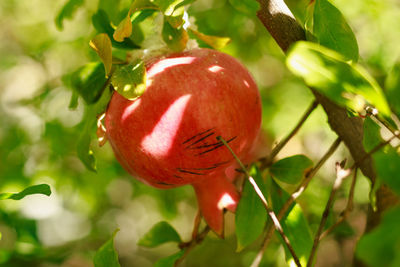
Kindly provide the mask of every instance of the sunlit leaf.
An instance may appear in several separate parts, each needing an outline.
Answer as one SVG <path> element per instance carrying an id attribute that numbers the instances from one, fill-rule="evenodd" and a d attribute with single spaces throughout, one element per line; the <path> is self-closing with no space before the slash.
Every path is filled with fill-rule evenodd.
<path id="1" fill-rule="evenodd" d="M 251 16 L 255 16 L 257 11 L 260 9 L 260 4 L 255 0 L 229 0 L 229 2 L 234 8 L 243 13 Z"/>
<path id="2" fill-rule="evenodd" d="M 270 168 L 270 172 L 274 177 L 280 181 L 290 184 L 295 184 L 301 181 L 307 171 L 313 166 L 313 162 L 307 157 L 303 155 L 297 155 L 289 157 L 280 160 L 274 163 Z"/>
<path id="3" fill-rule="evenodd" d="M 105 76 L 105 73 L 103 65 L 101 62 L 93 62 L 85 65 L 81 67 L 66 78 L 69 79 L 69 85 L 89 104 L 97 102 L 105 88 L 107 80 Z"/>
<path id="4" fill-rule="evenodd" d="M 400 181 L 399 177 L 400 173 L 400 155 L 397 150 L 391 147 L 389 145 L 386 150 L 383 151 L 381 150 L 372 155 L 374 159 L 378 178 L 384 183 L 390 187 L 395 192 L 400 195 Z"/>
<path id="5" fill-rule="evenodd" d="M 118 255 L 114 247 L 114 240 L 116 233 L 120 230 L 116 230 L 113 234 L 111 238 L 103 245 L 100 248 L 96 253 L 94 257 L 93 264 L 94 262 L 94 267 L 120 267 L 120 264 L 118 259 Z"/>
<path id="6" fill-rule="evenodd" d="M 356 254 L 359 259 L 368 264 L 369 266 L 395 267 L 396 260 L 398 262 L 398 253 L 400 245 L 400 231 L 398 231 L 400 219 L 400 208 L 398 207 L 387 211 L 384 215 L 380 224 L 370 232 L 363 235 L 357 245 Z"/>
<path id="7" fill-rule="evenodd" d="M 122 42 L 118 42 L 114 40 L 113 36 L 114 32 L 114 28 L 111 26 L 111 22 L 107 14 L 104 10 L 100 9 L 92 16 L 92 23 L 98 33 L 106 33 L 109 37 L 111 41 L 113 47 L 118 48 L 126 49 L 130 49 L 139 48 L 139 46 L 133 42 L 134 41 L 129 38 L 125 38 Z"/>
<path id="8" fill-rule="evenodd" d="M 180 250 L 180 251 L 174 254 L 167 257 L 161 259 L 156 262 L 153 266 L 156 267 L 174 267 L 175 262 L 184 255 L 185 251 L 186 250 Z"/>
<path id="9" fill-rule="evenodd" d="M 111 71 L 112 65 L 112 48 L 111 41 L 108 35 L 104 33 L 102 33 L 97 35 L 89 42 L 90 46 L 98 55 L 104 64 L 106 76 L 108 76 Z"/>
<path id="10" fill-rule="evenodd" d="M 130 18 L 130 14 L 128 14 L 128 16 L 123 19 L 118 26 L 113 35 L 114 40 L 115 40 L 119 42 L 125 41 L 123 40 L 128 37 L 132 34 L 132 23 Z"/>
<path id="11" fill-rule="evenodd" d="M 392 108 L 392 109 L 397 116 L 400 117 L 400 63 L 399 61 L 392 69 L 389 73 L 389 74 L 385 82 L 385 93 L 386 93 L 389 104 Z"/>
<path id="12" fill-rule="evenodd" d="M 177 243 L 181 242 L 181 239 L 179 235 L 173 227 L 168 223 L 164 221 L 161 221 L 155 225 L 138 241 L 138 245 L 148 247 L 155 247 L 168 242 L 177 242 Z"/>
<path id="13" fill-rule="evenodd" d="M 303 78 L 306 83 L 340 105 L 345 106 L 355 111 L 362 111 L 366 104 L 374 105 L 380 113 L 386 116 L 390 116 L 390 110 L 382 90 L 378 84 L 366 70 L 356 63 L 351 64 L 347 62 L 341 55 L 334 51 L 314 43 L 302 41 L 297 43 L 290 49 L 287 59 L 287 64 L 289 68 L 294 74 Z"/>
<path id="14" fill-rule="evenodd" d="M 153 2 L 155 1 L 147 0 L 134 0 L 131 5 L 130 8 L 129 13 L 132 14 L 138 11 L 146 9 L 158 9 L 158 8 Z"/>
<path id="15" fill-rule="evenodd" d="M 36 185 L 25 188 L 24 190 L 18 193 L 0 193 L 0 200 L 9 199 L 16 200 L 20 200 L 29 195 L 38 194 L 42 194 L 48 196 L 52 195 L 51 194 L 51 190 L 49 185 L 45 184 L 38 184 L 40 185 Z"/>
<path id="16" fill-rule="evenodd" d="M 252 186 L 248 180 L 246 180 L 243 189 L 241 197 L 237 207 L 235 219 L 236 228 L 237 244 L 237 250 L 239 251 L 252 243 L 260 236 L 264 229 L 267 218 L 267 214 L 264 206 L 262 202 Z M 257 184 L 263 193 L 266 193 L 265 183 L 258 168 L 254 165 L 249 173 L 254 179 Z"/>
<path id="17" fill-rule="evenodd" d="M 84 1 L 85 0 L 68 0 L 59 12 L 55 20 L 55 23 L 58 29 L 61 30 L 63 29 L 63 23 L 64 19 L 71 19 L 78 8 L 83 5 Z"/>
<path id="18" fill-rule="evenodd" d="M 206 35 L 200 32 L 193 29 L 189 28 L 190 33 L 194 34 L 196 37 L 197 38 L 204 42 L 208 45 L 215 49 L 220 49 L 224 47 L 230 42 L 230 38 L 226 37 L 222 37 Z"/>
<path id="19" fill-rule="evenodd" d="M 294 203 L 288 211 L 288 212 L 284 218 L 281 222 L 282 227 L 302 265 L 302 266 L 306 266 L 307 260 L 311 250 L 313 242 L 310 228 L 302 209 L 299 204 Z M 270 191 L 274 212 L 278 213 L 282 206 L 285 201 L 289 198 L 289 194 L 277 185 L 272 178 L 270 181 Z M 291 254 L 287 248 L 285 244 L 282 245 L 285 247 L 286 260 L 289 266 L 295 266 L 293 258 Z M 280 241 L 283 243 L 283 240 Z"/>
<path id="20" fill-rule="evenodd" d="M 377 145 L 382 142 L 382 139 L 380 133 L 380 126 L 373 121 L 370 117 L 367 117 L 364 121 L 364 132 L 363 145 L 367 152 L 371 151 Z"/>
<path id="21" fill-rule="evenodd" d="M 128 99 L 134 99 L 143 94 L 146 88 L 146 70 L 144 62 L 141 60 L 137 60 L 129 64 L 124 66 L 118 67 L 111 78 L 111 82 L 114 88 L 117 92 L 123 96 Z"/>
<path id="22" fill-rule="evenodd" d="M 353 32 L 340 11 L 332 4 L 327 0 L 316 0 L 314 4 L 313 29 L 313 33 L 317 38 L 318 42 L 322 45 L 341 53 L 344 57 L 350 60 L 357 61 L 359 56 L 358 46 L 357 41 Z"/>
<path id="23" fill-rule="evenodd" d="M 165 19 L 164 22 L 162 30 L 162 37 L 164 41 L 168 46 L 168 47 L 174 51 L 182 51 L 186 46 L 187 42 L 189 38 L 187 33 L 186 30 L 181 27 L 179 28 L 175 28 L 171 26 L 169 22 Z"/>

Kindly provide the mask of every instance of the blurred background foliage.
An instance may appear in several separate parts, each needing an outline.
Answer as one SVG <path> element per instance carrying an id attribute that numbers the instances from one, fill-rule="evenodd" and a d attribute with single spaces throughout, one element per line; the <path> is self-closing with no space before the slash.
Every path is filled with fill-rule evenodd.
<path id="1" fill-rule="evenodd" d="M 101 4 L 115 25 L 125 16 L 130 0 L 85 0 L 71 18 L 62 21 L 62 31 L 56 27 L 55 20 L 65 1 L 40 0 L 7 0 L 0 2 L 0 137 L 0 192 L 17 192 L 30 185 L 46 183 L 52 187 L 52 196 L 34 195 L 20 201 L 0 200 L 0 266 L 14 267 L 31 266 L 49 267 L 56 266 L 70 267 L 91 266 L 94 253 L 112 234 L 116 228 L 120 228 L 115 243 L 122 266 L 150 266 L 158 259 L 176 252 L 176 247 L 167 244 L 155 249 L 148 249 L 137 246 L 137 242 L 157 221 L 166 220 L 172 224 L 184 240 L 189 240 L 197 208 L 193 190 L 189 187 L 166 190 L 158 190 L 142 184 L 133 179 L 117 163 L 108 144 L 100 149 L 94 141 L 92 145 L 97 162 L 97 173 L 87 170 L 77 157 L 76 149 L 77 141 L 84 126 L 83 118 L 84 106 L 80 99 L 76 109 L 71 110 L 68 103 L 73 92 L 62 82 L 62 78 L 88 62 L 98 60 L 96 55 L 87 45 L 95 33 L 91 18 Z M 258 82 L 263 102 L 263 127 L 271 143 L 281 140 L 292 128 L 314 98 L 302 81 L 289 73 L 285 66 L 283 53 L 256 17 L 244 14 L 232 7 L 228 0 L 196 0 L 187 10 L 192 22 L 205 34 L 230 37 L 232 41 L 222 50 L 242 60 Z M 360 60 L 379 82 L 383 82 L 387 73 L 399 58 L 400 50 L 400 3 L 396 0 L 359 0 L 353 1 L 335 0 L 335 4 L 344 14 L 356 35 L 360 50 Z M 335 234 L 322 242 L 317 259 L 317 266 L 350 266 L 356 240 L 362 231 L 366 218 L 369 184 L 365 178 L 359 178 L 356 190 L 356 208 L 350 217 L 349 223 L 337 230 Z M 186 266 L 249 266 L 257 251 L 258 243 L 236 254 L 236 242 L 233 234 L 234 216 L 227 214 L 226 240 L 221 240 L 212 234 L 188 256 Z M 319 107 L 312 115 L 300 132 L 277 157 L 303 153 L 316 162 L 336 137 L 329 128 L 324 112 Z M 334 162 L 349 156 L 347 150 L 342 146 L 324 167 L 299 201 L 303 208 L 313 230 L 317 227 L 334 178 Z M 262 266 L 285 266 L 284 250 L 276 240 L 269 247 Z M 305 23 L 307 0 L 286 0 L 288 5 L 301 23 Z M 136 42 L 140 44 L 152 30 L 153 17 L 150 17 L 139 24 Z M 350 181 L 346 181 L 335 207 L 338 212 L 343 208 Z"/>

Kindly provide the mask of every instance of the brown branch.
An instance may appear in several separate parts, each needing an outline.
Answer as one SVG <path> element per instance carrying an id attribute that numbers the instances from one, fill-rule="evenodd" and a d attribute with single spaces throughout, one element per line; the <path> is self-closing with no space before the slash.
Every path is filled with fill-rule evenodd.
<path id="1" fill-rule="evenodd" d="M 374 184 L 376 179 L 376 173 L 373 164 L 373 160 L 371 156 L 367 154 L 363 146 L 363 130 L 362 119 L 358 117 L 349 117 L 345 108 L 340 107 L 321 94 L 310 88 L 317 100 L 323 107 L 328 117 L 328 122 L 331 128 L 343 141 L 349 150 L 354 160 L 360 163 L 359 167 L 363 174 Z M 297 22 L 283 0 L 257 0 L 260 4 L 260 9 L 257 14 L 258 18 L 263 24 L 285 53 L 291 45 L 300 40 L 305 40 L 305 31 Z M 385 210 L 394 205 L 399 199 L 390 189 L 385 186 L 381 186 L 377 192 L 377 211 L 370 209 L 368 213 L 367 227 L 367 231 L 371 230 L 379 223 L 381 215 Z"/>
<path id="2" fill-rule="evenodd" d="M 269 216 L 272 221 L 275 228 L 279 233 L 284 241 L 292 256 L 295 262 L 298 267 L 302 267 L 300 261 L 295 252 L 290 242 L 290 241 L 285 234 L 281 225 L 276 215 L 269 205 L 266 199 L 258 186 L 253 178 L 251 177 L 246 168 L 241 161 L 237 156 L 232 149 L 224 139 L 220 136 L 216 138 L 223 143 L 231 153 L 245 174 L 247 179 L 248 179 L 256 193 L 262 202 Z"/>
<path id="3" fill-rule="evenodd" d="M 283 218 L 290 207 L 293 203 L 301 194 L 305 190 L 312 179 L 318 171 L 323 165 L 332 155 L 337 149 L 341 142 L 340 138 L 337 138 L 335 141 L 313 169 L 312 169 L 306 174 L 305 178 L 294 193 L 292 193 L 288 200 L 284 204 L 279 212 L 277 217 L 279 221 Z M 272 236 L 275 229 L 268 225 L 262 246 L 252 264 L 251 267 L 257 267 L 259 264 Z"/>

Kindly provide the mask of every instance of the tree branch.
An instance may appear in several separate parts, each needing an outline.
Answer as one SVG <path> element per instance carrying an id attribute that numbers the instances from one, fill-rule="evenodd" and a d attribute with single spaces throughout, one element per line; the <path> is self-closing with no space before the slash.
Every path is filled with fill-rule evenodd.
<path id="1" fill-rule="evenodd" d="M 345 108 L 340 107 L 321 94 L 310 88 L 317 100 L 323 107 L 328 117 L 328 122 L 331 128 L 343 141 L 349 150 L 355 162 L 361 162 L 359 167 L 363 174 L 374 184 L 376 177 L 376 173 L 374 169 L 372 157 L 368 155 L 363 146 L 363 128 L 362 119 L 358 117 L 349 117 Z M 305 31 L 296 20 L 286 5 L 283 0 L 257 0 L 260 4 L 260 9 L 256 15 L 285 53 L 291 45 L 300 40 L 305 40 Z M 396 197 L 387 187 L 383 186 L 377 191 L 377 202 L 378 210 L 375 212 L 371 209 L 368 215 L 367 231 L 371 229 L 379 222 L 382 212 L 392 205 Z"/>

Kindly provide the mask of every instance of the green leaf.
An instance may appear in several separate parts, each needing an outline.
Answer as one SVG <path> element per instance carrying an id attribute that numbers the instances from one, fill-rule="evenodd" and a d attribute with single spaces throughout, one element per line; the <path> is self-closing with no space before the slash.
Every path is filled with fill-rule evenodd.
<path id="1" fill-rule="evenodd" d="M 65 78 L 69 80 L 68 83 L 74 90 L 76 92 L 89 104 L 92 104 L 98 101 L 101 96 L 102 92 L 104 91 L 107 80 L 105 76 L 105 71 L 102 62 L 93 62 L 85 65 L 81 67 L 71 74 Z"/>
<path id="2" fill-rule="evenodd" d="M 121 0 L 99 0 L 98 2 L 98 6 L 97 10 L 101 10 L 105 11 L 107 16 L 111 18 L 112 22 L 116 25 L 119 21 L 120 17 L 119 15 L 120 7 Z"/>
<path id="3" fill-rule="evenodd" d="M 287 57 L 287 64 L 289 69 L 296 75 L 303 78 L 306 83 L 340 105 L 345 106 L 357 112 L 362 111 L 367 103 L 373 105 L 385 116 L 390 116 L 390 110 L 382 90 L 378 84 L 366 70 L 356 63 L 351 64 L 346 61 L 341 55 L 334 51 L 311 42 L 299 41 L 290 50 Z"/>
<path id="4" fill-rule="evenodd" d="M 389 104 L 392 108 L 392 109 L 397 116 L 400 117 L 400 62 L 397 62 L 389 73 L 386 79 L 385 84 L 385 90 Z"/>
<path id="5" fill-rule="evenodd" d="M 400 246 L 400 231 L 398 231 L 400 219 L 400 208 L 399 207 L 389 210 L 385 213 L 381 222 L 377 227 L 367 234 L 363 235 L 357 245 L 356 252 L 357 257 L 370 266 L 389 267 L 395 267 L 396 262 L 398 262 L 398 253 Z"/>
<path id="6" fill-rule="evenodd" d="M 143 94 L 146 88 L 146 71 L 144 62 L 139 59 L 129 64 L 124 66 L 118 67 L 111 78 L 111 82 L 115 90 L 120 94 L 126 98 L 131 100 L 136 98 Z"/>
<path id="7" fill-rule="evenodd" d="M 16 200 L 20 200 L 29 195 L 38 194 L 42 194 L 48 196 L 52 195 L 51 194 L 51 190 L 49 185 L 45 184 L 38 184 L 40 185 L 36 185 L 25 188 L 24 190 L 18 193 L 0 193 L 0 200 L 9 199 Z"/>
<path id="8" fill-rule="evenodd" d="M 71 19 L 78 8 L 83 5 L 84 1 L 82 0 L 68 0 L 59 12 L 55 20 L 56 27 L 60 30 L 64 29 L 63 28 L 63 23 L 64 19 Z"/>
<path id="9" fill-rule="evenodd" d="M 280 160 L 274 163 L 270 168 L 270 173 L 277 179 L 283 182 L 290 184 L 296 184 L 301 181 L 307 171 L 313 166 L 313 162 L 307 157 L 303 155 L 297 155 L 289 157 Z"/>
<path id="10" fill-rule="evenodd" d="M 367 117 L 364 121 L 363 127 L 364 129 L 364 134 L 363 143 L 364 147 L 368 153 L 370 151 L 380 143 L 382 142 L 382 139 L 380 133 L 380 126 L 375 123 L 370 117 Z"/>
<path id="11" fill-rule="evenodd" d="M 96 172 L 96 162 L 93 151 L 90 147 L 91 141 L 90 128 L 93 128 L 88 126 L 87 126 L 79 138 L 77 142 L 77 154 L 79 158 L 88 170 L 90 170 L 94 172 Z"/>
<path id="12" fill-rule="evenodd" d="M 294 203 L 288 211 L 285 217 L 281 221 L 281 225 L 292 246 L 302 265 L 302 266 L 306 266 L 307 261 L 312 247 L 313 241 L 311 234 L 311 231 L 305 216 L 299 204 Z M 273 210 L 277 214 L 285 201 L 289 198 L 289 194 L 282 189 L 273 179 L 270 179 L 270 185 L 269 189 L 272 201 Z M 280 236 L 279 237 L 282 243 L 285 248 L 286 260 L 289 266 L 296 266 L 290 252 L 289 251 Z"/>
<path id="13" fill-rule="evenodd" d="M 332 4 L 327 0 L 316 0 L 315 3 L 313 21 L 313 33 L 317 38 L 320 44 L 338 52 L 346 58 L 355 62 L 358 60 L 359 52 L 357 41 L 353 32 L 340 11 Z"/>
<path id="14" fill-rule="evenodd" d="M 118 255 L 114 247 L 114 240 L 116 233 L 120 230 L 116 230 L 113 234 L 111 238 L 102 246 L 100 248 L 96 253 L 93 260 L 94 266 L 95 267 L 120 267 L 120 265 L 118 259 Z"/>
<path id="15" fill-rule="evenodd" d="M 73 91 L 72 92 L 72 93 L 68 107 L 69 109 L 74 110 L 77 108 L 78 105 L 78 101 L 79 95 L 75 90 Z"/>
<path id="16" fill-rule="evenodd" d="M 376 152 L 373 156 L 375 163 L 378 178 L 384 183 L 390 187 L 395 192 L 400 195 L 400 156 L 398 152 L 391 146 L 387 146 L 387 149 L 384 151 L 380 151 Z"/>
<path id="17" fill-rule="evenodd" d="M 215 49 L 221 49 L 227 45 L 230 41 L 230 38 L 228 37 L 222 37 L 206 35 L 193 29 L 189 28 L 189 32 L 191 33 L 197 38 L 204 42 L 208 45 Z"/>
<path id="18" fill-rule="evenodd" d="M 179 235 L 173 227 L 168 223 L 164 221 L 161 221 L 152 227 L 149 232 L 148 232 L 138 241 L 138 245 L 152 248 L 168 242 L 177 242 L 177 243 L 181 242 L 181 239 Z"/>
<path id="19" fill-rule="evenodd" d="M 260 8 L 260 4 L 255 0 L 229 0 L 229 3 L 237 10 L 243 13 L 251 16 L 255 16 L 257 12 Z"/>
<path id="20" fill-rule="evenodd" d="M 183 27 L 178 28 L 174 28 L 168 21 L 165 17 L 162 32 L 162 37 L 164 41 L 172 51 L 182 51 L 186 46 L 187 42 L 189 38 L 187 33 L 185 29 L 183 29 Z"/>
<path id="21" fill-rule="evenodd" d="M 186 250 L 180 250 L 180 251 L 174 254 L 164 258 L 158 260 L 154 265 L 154 267 L 174 267 L 175 262 L 184 255 L 185 251 Z"/>
<path id="22" fill-rule="evenodd" d="M 242 195 L 237 207 L 235 219 L 236 226 L 237 246 L 237 251 L 241 250 L 252 243 L 260 236 L 264 229 L 267 218 L 267 214 L 264 206 L 262 202 L 249 181 L 246 180 L 243 188 Z M 254 166 L 250 169 L 250 174 L 254 179 L 257 184 L 260 188 L 263 193 L 267 192 L 266 191 L 265 183 L 258 168 Z"/>
<path id="23" fill-rule="evenodd" d="M 151 0 L 134 0 L 131 5 L 130 8 L 129 13 L 132 14 L 136 12 L 137 11 L 148 9 L 158 9 L 158 7 L 153 3 L 157 1 Z"/>

